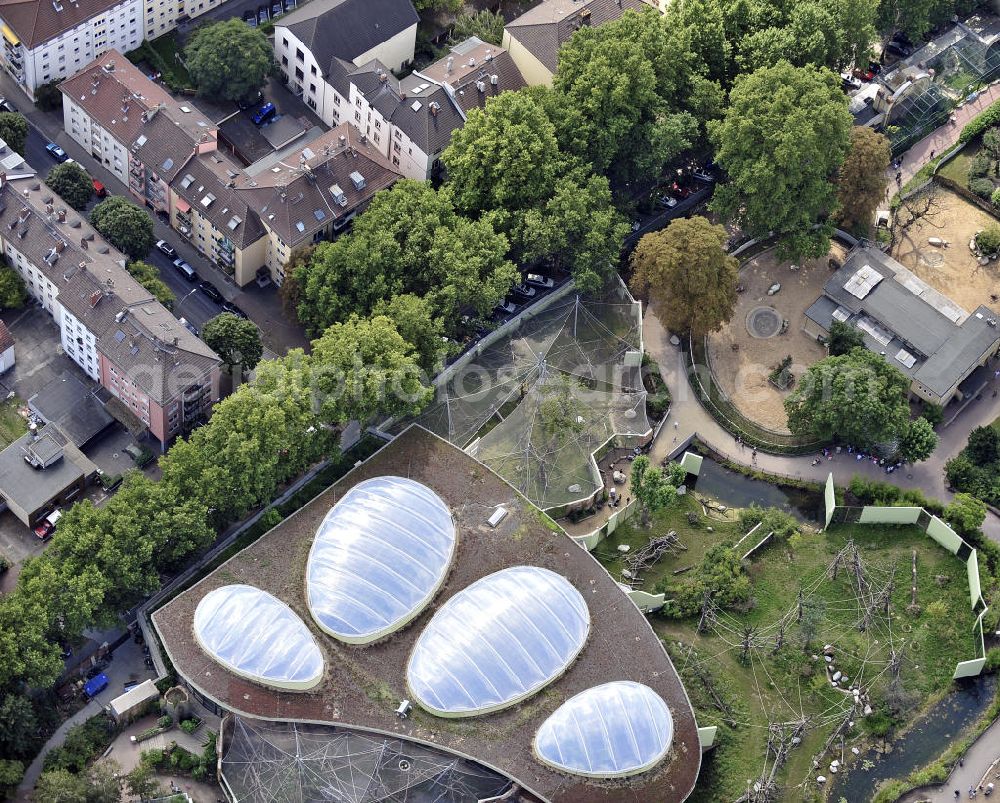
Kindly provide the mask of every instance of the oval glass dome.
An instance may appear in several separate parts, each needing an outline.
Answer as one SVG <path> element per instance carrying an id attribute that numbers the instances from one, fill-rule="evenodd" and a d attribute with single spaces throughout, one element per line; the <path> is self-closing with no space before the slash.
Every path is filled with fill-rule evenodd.
<path id="1" fill-rule="evenodd" d="M 199 603 L 194 614 L 194 634 L 200 646 L 215 660 L 238 675 L 279 689 L 306 690 L 317 685 L 323 677 L 324 662 L 320 649 L 306 625 L 290 607 L 267 592 L 247 585 L 227 585 L 209 592 Z"/>
<path id="2" fill-rule="evenodd" d="M 418 481 L 386 475 L 364 481 L 350 489 L 328 513 L 320 525 L 310 551 L 306 571 L 306 592 L 310 613 L 323 631 L 342 641 L 355 644 L 370 643 L 402 627 L 419 614 L 436 593 L 446 577 L 456 546 L 456 530 L 448 507 L 438 495 Z"/>
<path id="3" fill-rule="evenodd" d="M 589 632 L 590 614 L 583 597 L 565 577 L 540 567 L 521 566 L 508 568 L 482 578 L 450 598 L 435 614 L 415 644 L 407 668 L 407 681 L 413 697 L 427 710 L 440 716 L 459 717 L 491 712 L 513 704 L 533 694 L 559 676 L 570 665 L 584 645 Z"/>
<path id="4" fill-rule="evenodd" d="M 536 756 L 544 763 L 558 770 L 581 776 L 609 778 L 633 775 L 649 770 L 665 757 L 670 747 L 673 734 L 672 716 L 665 701 L 649 687 L 632 681 L 616 681 L 590 688 L 569 699 L 544 721 L 535 737 L 533 746 Z"/>

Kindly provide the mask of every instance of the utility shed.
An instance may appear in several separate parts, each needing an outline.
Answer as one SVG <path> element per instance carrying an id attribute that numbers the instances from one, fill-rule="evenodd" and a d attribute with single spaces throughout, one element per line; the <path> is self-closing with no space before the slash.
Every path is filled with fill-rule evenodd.
<path id="1" fill-rule="evenodd" d="M 150 701 L 159 699 L 160 693 L 151 679 L 147 679 L 123 694 L 112 700 L 110 704 L 111 713 L 117 723 L 129 722 L 140 713 Z"/>

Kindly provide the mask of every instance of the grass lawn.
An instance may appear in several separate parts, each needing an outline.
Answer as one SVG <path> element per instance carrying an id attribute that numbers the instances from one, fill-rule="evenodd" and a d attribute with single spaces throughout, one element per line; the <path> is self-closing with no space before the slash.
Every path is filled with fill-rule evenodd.
<path id="1" fill-rule="evenodd" d="M 153 40 L 144 42 L 137 48 L 126 55 L 128 59 L 134 63 L 145 61 L 154 69 L 161 72 L 163 81 L 172 89 L 177 90 L 193 87 L 193 82 L 186 68 L 176 56 L 180 51 L 177 39 L 176 32 L 170 32 Z"/>
<path id="2" fill-rule="evenodd" d="M 706 756 L 692 801 L 733 800 L 746 791 L 746 779 L 757 779 L 764 765 L 769 722 L 807 721 L 801 744 L 792 749 L 778 780 L 783 801 L 811 800 L 813 786 L 800 786 L 813 776 L 812 760 L 850 709 L 851 697 L 828 683 L 822 657 L 814 661 L 825 643 L 834 645 L 836 667 L 862 686 L 877 715 L 889 681 L 889 643 L 902 655 L 900 678 L 904 692 L 911 697 L 904 710 L 915 711 L 950 685 L 955 663 L 975 655 L 964 565 L 914 527 L 844 525 L 823 534 L 808 533 L 795 551 L 782 544 L 767 546 L 750 560 L 748 571 L 753 582 L 755 605 L 748 613 L 720 612 L 716 627 L 699 636 L 697 618 L 676 620 L 659 615 L 652 620 L 681 674 L 701 725 L 720 725 L 718 747 Z M 649 535 L 675 529 L 688 550 L 668 557 L 644 576 L 643 588 L 651 591 L 661 578 L 684 583 L 686 575 L 672 576 L 673 569 L 697 562 L 711 545 L 739 537 L 735 523 L 710 522 L 715 532 L 687 523 L 687 512 L 701 507 L 689 497 L 676 507 L 655 516 L 652 529 L 623 527 L 594 552 L 618 579 L 622 560 L 616 548 L 620 542 L 640 546 Z M 836 555 L 852 538 L 859 551 L 866 575 L 876 590 L 893 583 L 889 616 L 880 608 L 863 633 L 857 626 L 862 617 L 852 573 L 842 568 L 834 581 L 826 571 Z M 795 615 L 799 590 L 817 610 L 815 632 L 807 649 Z M 911 551 L 917 551 L 919 612 L 909 613 Z M 848 736 L 848 746 L 865 734 L 878 717 L 858 717 Z M 739 662 L 743 627 L 756 628 L 748 664 Z M 775 651 L 779 620 L 788 615 L 783 648 Z"/>
<path id="3" fill-rule="evenodd" d="M 981 138 L 976 138 L 965 145 L 961 151 L 938 170 L 938 174 L 955 182 L 960 186 L 966 187 L 968 182 L 968 171 L 970 163 L 980 150 Z"/>
<path id="4" fill-rule="evenodd" d="M 21 403 L 19 399 L 14 399 L 0 403 L 0 448 L 5 448 L 27 431 L 27 422 L 18 412 L 18 408 Z"/>

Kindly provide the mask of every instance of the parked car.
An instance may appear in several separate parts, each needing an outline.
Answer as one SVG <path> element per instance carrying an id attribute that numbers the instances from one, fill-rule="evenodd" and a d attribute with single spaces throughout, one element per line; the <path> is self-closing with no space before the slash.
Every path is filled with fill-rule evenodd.
<path id="1" fill-rule="evenodd" d="M 135 444 L 129 444 L 122 450 L 136 463 L 137 467 L 142 468 L 152 461 L 154 456 L 151 450 L 146 447 Z"/>
<path id="2" fill-rule="evenodd" d="M 848 72 L 840 73 L 842 89 L 846 92 L 850 92 L 862 88 L 862 80 Z"/>
<path id="3" fill-rule="evenodd" d="M 35 536 L 43 541 L 47 541 L 52 536 L 56 529 L 58 520 L 61 518 L 62 514 L 61 510 L 56 509 L 46 516 L 34 529 Z"/>
<path id="4" fill-rule="evenodd" d="M 914 51 L 913 47 L 908 43 L 897 38 L 889 42 L 885 48 L 886 52 L 891 53 L 901 58 L 909 57 Z"/>
<path id="5" fill-rule="evenodd" d="M 284 9 L 287 12 L 291 11 L 295 9 L 297 4 L 296 0 L 283 0 Z"/>
<path id="6" fill-rule="evenodd" d="M 103 184 L 97 179 L 92 179 L 92 183 L 93 189 L 98 198 L 105 198 L 108 194 L 107 190 Z"/>
<path id="7" fill-rule="evenodd" d="M 15 105 L 5 98 L 0 97 L 0 111 L 11 113 L 17 113 L 17 108 Z"/>
<path id="8" fill-rule="evenodd" d="M 682 199 L 688 198 L 691 194 L 692 190 L 689 188 L 681 185 L 676 181 L 674 181 L 671 187 L 671 191 Z"/>
<path id="9" fill-rule="evenodd" d="M 513 315 L 517 310 L 517 305 L 505 299 L 494 307 L 494 313 L 498 316 L 502 316 Z"/>
<path id="10" fill-rule="evenodd" d="M 173 261 L 174 267 L 190 282 L 194 282 L 199 278 L 194 268 L 182 259 L 178 258 Z"/>
<path id="11" fill-rule="evenodd" d="M 249 320 L 249 316 L 238 306 L 232 302 L 224 299 L 220 304 L 221 307 L 224 312 L 228 312 L 241 318 Z"/>
<path id="12" fill-rule="evenodd" d="M 525 275 L 525 284 L 543 290 L 547 290 L 554 287 L 554 280 L 536 273 L 529 273 Z"/>
<path id="13" fill-rule="evenodd" d="M 258 23 L 262 25 L 269 20 L 269 7 L 266 5 L 260 5 L 257 10 L 257 15 Z"/>
<path id="14" fill-rule="evenodd" d="M 275 0 L 271 6 L 271 18 L 274 19 L 282 15 L 284 11 L 281 0 Z"/>
<path id="15" fill-rule="evenodd" d="M 196 337 L 200 337 L 200 332 L 197 327 L 192 324 L 183 317 L 180 317 L 178 320 L 186 329 Z"/>
<path id="16" fill-rule="evenodd" d="M 252 114 L 251 118 L 254 124 L 258 126 L 261 126 L 272 119 L 276 115 L 277 110 L 273 103 L 268 101 L 257 111 Z"/>
<path id="17" fill-rule="evenodd" d="M 225 299 L 219 290 L 211 282 L 204 280 L 198 283 L 199 289 L 207 296 L 218 304 L 222 304 Z"/>
<path id="18" fill-rule="evenodd" d="M 535 297 L 537 293 L 537 289 L 524 283 L 512 287 L 511 293 L 517 298 L 522 301 L 527 301 Z"/>
<path id="19" fill-rule="evenodd" d="M 715 181 L 715 177 L 705 169 L 698 167 L 693 170 L 691 174 L 695 179 L 710 183 Z"/>
<path id="20" fill-rule="evenodd" d="M 165 240 L 158 240 L 155 247 L 164 254 L 172 259 L 177 259 L 177 254 L 174 248 L 168 244 Z"/>
<path id="21" fill-rule="evenodd" d="M 242 20 L 248 25 L 252 28 L 256 28 L 258 24 L 256 14 L 251 10 L 247 10 L 243 15 Z"/>
<path id="22" fill-rule="evenodd" d="M 84 693 L 87 698 L 92 698 L 109 686 L 109 678 L 103 673 L 99 673 L 88 681 L 84 687 Z"/>
<path id="23" fill-rule="evenodd" d="M 665 208 L 671 208 L 675 207 L 678 203 L 677 199 L 669 195 L 663 195 L 657 200 L 657 204 Z"/>
<path id="24" fill-rule="evenodd" d="M 50 142 L 45 147 L 46 151 L 55 159 L 60 162 L 63 162 L 67 161 L 68 157 L 65 151 L 58 145 Z"/>

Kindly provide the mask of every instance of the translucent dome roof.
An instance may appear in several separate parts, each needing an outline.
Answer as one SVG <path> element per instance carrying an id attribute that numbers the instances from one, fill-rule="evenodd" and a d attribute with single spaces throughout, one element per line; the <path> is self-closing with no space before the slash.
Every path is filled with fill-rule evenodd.
<path id="1" fill-rule="evenodd" d="M 590 613 L 581 594 L 561 575 L 540 567 L 521 566 L 508 568 L 482 578 L 453 596 L 434 615 L 415 644 L 407 668 L 407 681 L 414 698 L 427 710 L 437 715 L 456 717 L 485 713 L 509 706 L 533 694 L 560 675 L 583 648 L 590 628 Z"/>
<path id="2" fill-rule="evenodd" d="M 324 670 L 324 661 L 319 648 L 307 626 L 291 608 L 267 592 L 247 585 L 227 585 L 209 592 L 198 604 L 193 618 L 194 634 L 200 646 L 214 659 L 233 672 L 247 678 L 276 688 L 298 690 L 310 689 L 321 681 Z"/>
<path id="3" fill-rule="evenodd" d="M 341 641 L 357 644 L 370 643 L 392 632 L 416 617 L 437 592 L 447 574 L 456 546 L 456 531 L 448 507 L 438 495 L 419 482 L 392 475 L 365 480 L 348 491 L 331 509 L 319 527 L 309 555 L 306 571 L 307 600 L 311 615 L 322 630 Z"/>
<path id="4" fill-rule="evenodd" d="M 577 775 L 595 777 L 619 777 L 641 773 L 651 768 L 664 758 L 670 747 L 673 734 L 672 716 L 666 703 L 656 692 L 642 684 L 629 681 L 616 681 L 590 688 L 574 696 L 558 708 L 539 728 L 534 741 L 534 752 L 542 762 L 560 770 Z"/>

